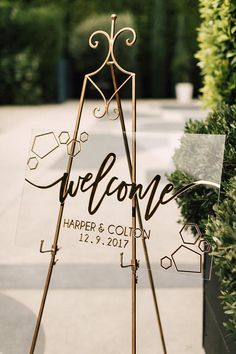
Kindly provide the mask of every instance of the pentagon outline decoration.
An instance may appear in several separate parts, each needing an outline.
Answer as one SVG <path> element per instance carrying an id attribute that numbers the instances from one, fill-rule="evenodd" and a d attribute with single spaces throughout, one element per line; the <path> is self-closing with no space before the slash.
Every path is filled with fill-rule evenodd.
<path id="1" fill-rule="evenodd" d="M 35 136 L 34 139 L 31 150 L 35 155 L 41 159 L 45 158 L 47 156 L 53 151 L 60 146 L 59 145 L 59 144 L 54 133 L 55 132 L 50 132 L 41 134 Z M 54 141 L 51 141 L 55 143 L 54 147 L 52 146 L 48 152 L 42 154 L 38 151 L 37 150 L 37 145 L 36 145 L 38 141 L 43 139 L 43 137 L 48 136 L 52 136 Z"/>
<path id="2" fill-rule="evenodd" d="M 178 247 L 171 255 L 173 262 L 177 271 L 177 272 L 190 273 L 202 273 L 202 255 L 199 253 L 184 245 L 182 245 Z M 183 270 L 179 269 L 174 257 L 174 255 L 178 253 L 183 248 L 193 253 L 198 255 L 199 257 L 199 271 L 189 270 Z"/>

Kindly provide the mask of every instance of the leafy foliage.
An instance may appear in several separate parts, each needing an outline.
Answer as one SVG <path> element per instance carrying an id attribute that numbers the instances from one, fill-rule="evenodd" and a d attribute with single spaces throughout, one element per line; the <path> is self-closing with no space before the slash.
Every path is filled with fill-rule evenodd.
<path id="1" fill-rule="evenodd" d="M 215 207 L 215 217 L 207 219 L 207 215 L 209 215 L 211 202 L 216 203 L 216 196 L 202 187 L 197 191 L 182 196 L 178 200 L 183 220 L 197 222 L 206 232 L 208 239 L 215 242 L 214 251 L 216 268 L 222 291 L 221 297 L 224 310 L 230 319 L 224 324 L 232 335 L 236 338 L 236 265 L 235 230 L 233 226 L 235 221 L 236 193 L 235 171 L 236 167 L 236 135 L 235 131 L 236 125 L 236 38 L 236 0 L 200 0 L 200 14 L 202 21 L 198 33 L 199 50 L 196 56 L 199 62 L 203 77 L 202 98 L 206 106 L 216 109 L 205 121 L 189 121 L 185 127 L 185 133 L 202 134 L 226 134 L 226 140 L 223 171 L 222 172 L 222 185 L 220 205 Z M 189 176 L 183 175 L 178 169 L 169 177 L 177 188 L 188 181 Z M 204 195 L 203 201 L 199 195 Z"/>
<path id="2" fill-rule="evenodd" d="M 203 77 L 204 85 L 201 90 L 203 100 L 206 106 L 213 108 L 222 103 L 235 104 L 236 102 L 236 0 L 200 0 L 200 13 L 202 21 L 199 31 L 198 38 L 200 48 L 196 56 L 199 61 L 199 65 L 201 69 Z"/>
<path id="3" fill-rule="evenodd" d="M 175 77 L 175 73 L 180 74 L 182 79 L 184 70 L 184 77 L 187 71 L 188 76 L 197 88 L 199 87 L 199 71 L 196 65 L 196 59 L 194 59 L 194 54 L 197 50 L 196 27 L 199 23 L 199 15 L 197 10 L 198 2 L 191 0 L 147 0 L 143 1 L 139 0 L 134 1 L 126 0 L 121 0 L 117 1 L 111 0 L 92 0 L 88 1 L 82 0 L 31 0 L 31 3 L 38 4 L 48 4 L 49 2 L 61 7 L 65 13 L 66 23 L 66 29 L 68 41 L 73 33 L 82 22 L 92 15 L 97 15 L 117 13 L 120 19 L 120 15 L 126 11 L 132 15 L 134 19 L 134 26 L 138 35 L 137 62 L 138 66 L 137 87 L 138 95 L 144 97 L 169 97 L 174 95 L 174 84 L 181 79 Z M 180 21 L 177 19 L 184 13 L 185 22 L 184 34 L 180 28 L 179 30 Z M 187 70 L 181 47 L 183 43 L 187 54 Z M 172 68 L 176 65 L 178 69 L 177 71 Z M 172 63 L 176 56 L 176 63 Z M 25 2 L 30 0 L 21 0 Z"/>
<path id="4" fill-rule="evenodd" d="M 228 316 L 229 318 L 228 322 L 223 325 L 232 333 L 236 340 L 236 177 L 233 177 L 229 182 L 226 193 L 226 198 L 220 205 L 215 207 L 216 217 L 210 218 L 207 224 L 206 235 L 213 240 L 213 252 L 216 271 L 221 283 L 221 298 L 224 311 Z"/>
<path id="5" fill-rule="evenodd" d="M 217 196 L 214 191 L 203 187 L 197 189 L 192 192 L 186 193 L 178 198 L 178 202 L 184 222 L 195 222 L 204 230 L 206 230 L 206 235 L 210 241 L 214 244 L 214 259 L 222 290 L 221 298 L 225 313 L 230 316 L 229 320 L 225 325 L 234 336 L 236 336 L 236 318 L 234 310 L 236 302 L 236 242 L 236 231 L 233 226 L 236 225 L 236 180 L 235 176 L 236 168 L 236 136 L 235 132 L 236 124 L 236 105 L 229 106 L 223 105 L 215 111 L 210 113 L 205 121 L 195 121 L 189 120 L 185 127 L 185 133 L 194 134 L 226 134 L 226 142 L 224 156 L 224 162 L 222 174 L 222 186 L 220 203 L 217 207 Z M 181 171 L 177 170 L 169 176 L 170 181 L 174 184 L 176 189 L 192 181 L 191 177 Z M 207 218 L 211 213 L 212 206 L 215 202 L 215 217 Z M 201 161 L 196 161 L 196 164 L 201 163 Z M 177 150 L 176 154 L 180 153 Z"/>
<path id="6" fill-rule="evenodd" d="M 63 17 L 61 12 L 53 6 L 36 7 L 24 6 L 19 2 L 9 2 L 5 1 L 0 3 L 0 30 L 3 35 L 0 38 L 1 53 L 0 54 L 0 73 L 1 79 L 0 88 L 1 92 L 0 99 L 0 103 L 8 104 L 15 103 L 19 104 L 32 103 L 30 104 L 54 100 L 56 96 L 56 73 L 58 61 L 62 51 L 63 45 Z M 45 39 L 45 32 L 47 35 Z"/>

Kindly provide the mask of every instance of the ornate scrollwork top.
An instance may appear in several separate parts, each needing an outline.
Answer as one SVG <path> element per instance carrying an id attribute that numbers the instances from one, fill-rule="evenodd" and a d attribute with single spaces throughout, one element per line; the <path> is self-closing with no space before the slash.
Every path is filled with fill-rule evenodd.
<path id="1" fill-rule="evenodd" d="M 115 34 L 115 23 L 117 16 L 112 14 L 111 18 L 112 20 L 111 27 L 111 31 L 110 35 L 106 32 L 102 30 L 99 30 L 92 33 L 89 39 L 89 43 L 90 47 L 94 49 L 98 48 L 100 41 L 95 37 L 101 36 L 105 37 L 108 42 L 108 52 L 106 57 L 102 64 L 94 71 L 85 76 L 99 93 L 101 97 L 104 102 L 104 108 L 98 107 L 94 109 L 93 113 L 96 118 L 103 118 L 107 113 L 108 119 L 114 120 L 119 117 L 119 112 L 118 108 L 114 108 L 111 115 L 110 111 L 110 107 L 112 100 L 119 91 L 135 74 L 124 69 L 118 62 L 115 57 L 114 51 L 114 47 L 116 42 L 118 38 L 122 33 L 127 32 L 132 35 L 125 39 L 125 44 L 130 47 L 134 45 L 136 41 L 136 33 L 133 29 L 129 27 L 125 27 L 121 29 Z M 114 65 L 119 71 L 128 76 L 124 81 L 117 89 L 110 98 L 107 100 L 103 92 L 94 81 L 92 77 L 99 73 L 106 65 Z"/>
<path id="2" fill-rule="evenodd" d="M 99 45 L 100 41 L 95 39 L 96 36 L 101 35 L 105 37 L 107 39 L 109 47 L 107 55 L 104 61 L 100 67 L 94 71 L 86 75 L 90 77 L 95 75 L 100 71 L 101 71 L 104 66 L 112 62 L 119 70 L 125 74 L 130 75 L 134 75 L 134 73 L 126 70 L 119 65 L 115 57 L 114 53 L 114 49 L 115 43 L 118 38 L 121 34 L 125 32 L 129 32 L 132 36 L 131 38 L 129 37 L 125 40 L 126 45 L 130 47 L 134 45 L 136 41 L 136 32 L 130 27 L 125 27 L 121 29 L 115 34 L 115 22 L 117 17 L 116 15 L 112 15 L 111 33 L 110 35 L 106 32 L 102 30 L 94 31 L 96 32 L 92 33 L 89 39 L 89 44 L 91 48 L 96 49 Z"/>

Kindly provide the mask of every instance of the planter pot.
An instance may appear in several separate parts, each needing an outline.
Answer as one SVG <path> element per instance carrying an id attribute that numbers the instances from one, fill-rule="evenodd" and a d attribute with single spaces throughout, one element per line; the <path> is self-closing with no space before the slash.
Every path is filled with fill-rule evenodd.
<path id="1" fill-rule="evenodd" d="M 190 103 L 192 99 L 193 95 L 193 86 L 191 83 L 187 82 L 180 82 L 182 83 L 177 83 L 175 87 L 176 97 L 178 102 L 183 104 Z"/>
<path id="2" fill-rule="evenodd" d="M 236 343 L 227 335 L 228 333 L 223 326 L 223 322 L 227 322 L 228 317 L 224 314 L 222 306 L 219 299 L 220 291 L 219 283 L 216 275 L 212 274 L 212 280 L 204 282 L 204 305 L 203 328 L 203 344 L 206 354 L 232 354 L 236 353 Z"/>

